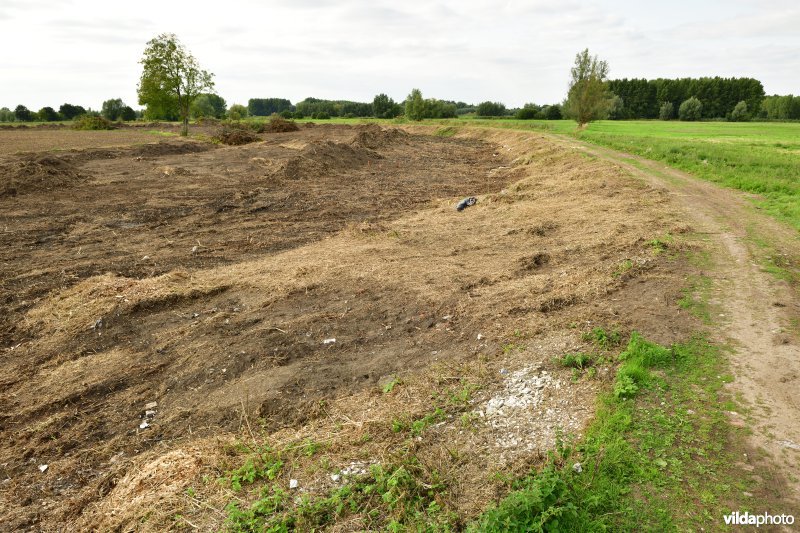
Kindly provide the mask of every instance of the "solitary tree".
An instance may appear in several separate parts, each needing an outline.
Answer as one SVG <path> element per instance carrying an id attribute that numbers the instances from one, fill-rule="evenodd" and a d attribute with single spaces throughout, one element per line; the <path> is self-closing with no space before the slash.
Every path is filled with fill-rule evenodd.
<path id="1" fill-rule="evenodd" d="M 102 103 L 101 112 L 101 116 L 111 121 L 115 121 L 121 118 L 122 111 L 126 106 L 120 98 L 106 100 Z"/>
<path id="2" fill-rule="evenodd" d="M 679 108 L 679 118 L 683 121 L 692 121 L 701 120 L 703 104 L 699 99 L 693 96 L 682 102 Z"/>
<path id="3" fill-rule="evenodd" d="M 608 73 L 608 65 L 606 61 L 598 60 L 597 56 L 590 56 L 588 48 L 576 55 L 575 63 L 572 69 L 568 95 L 563 110 L 567 117 L 575 119 L 579 126 L 583 126 L 594 120 L 606 118 L 611 102 L 611 96 L 606 87 L 606 81 Z"/>
<path id="4" fill-rule="evenodd" d="M 57 112 L 50 106 L 47 106 L 40 109 L 37 114 L 40 121 L 57 121 L 61 118 Z"/>
<path id="5" fill-rule="evenodd" d="M 421 91 L 415 87 L 408 96 L 405 102 L 405 115 L 408 120 L 421 121 L 425 116 L 425 102 L 423 99 Z"/>
<path id="6" fill-rule="evenodd" d="M 674 105 L 670 102 L 664 102 L 659 109 L 659 119 L 667 121 L 673 118 L 674 110 Z"/>
<path id="7" fill-rule="evenodd" d="M 25 106 L 20 104 L 15 108 L 14 113 L 16 120 L 21 122 L 25 122 L 33 120 L 33 113 Z"/>
<path id="8" fill-rule="evenodd" d="M 181 135 L 188 136 L 188 124 L 191 104 L 200 93 L 214 89 L 213 74 L 200 69 L 198 62 L 185 48 L 174 34 L 161 34 L 147 43 L 143 59 L 139 62 L 144 66 L 138 89 L 139 104 L 162 107 L 171 100 L 177 107 L 183 124 Z"/>
<path id="9" fill-rule="evenodd" d="M 741 101 L 736 104 L 731 114 L 730 121 L 745 121 L 749 120 L 749 117 L 747 104 L 745 101 Z"/>

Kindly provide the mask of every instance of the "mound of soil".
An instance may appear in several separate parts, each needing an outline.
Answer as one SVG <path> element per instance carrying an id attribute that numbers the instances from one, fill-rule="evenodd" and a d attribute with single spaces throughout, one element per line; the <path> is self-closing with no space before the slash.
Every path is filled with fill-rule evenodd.
<path id="1" fill-rule="evenodd" d="M 21 158 L 0 163 L 0 196 L 14 196 L 34 191 L 47 190 L 55 188 L 67 187 L 83 180 L 84 177 L 73 164 L 55 156 L 49 155 L 30 155 Z"/>
<path id="2" fill-rule="evenodd" d="M 136 157 L 154 157 L 170 155 L 179 155 L 205 152 L 213 148 L 213 145 L 197 142 L 159 142 L 157 143 L 150 143 L 134 147 L 130 150 L 130 155 Z"/>
<path id="3" fill-rule="evenodd" d="M 374 150 L 399 142 L 406 142 L 409 136 L 407 132 L 397 129 L 383 129 L 376 125 L 366 125 L 358 128 L 358 132 L 352 142 L 353 146 L 359 146 Z"/>
<path id="4" fill-rule="evenodd" d="M 373 160 L 382 159 L 381 155 L 362 146 L 329 141 L 320 141 L 311 143 L 304 147 L 297 156 L 290 159 L 281 165 L 277 172 L 285 178 L 296 179 L 313 176 L 322 172 L 336 172 L 361 167 Z"/>

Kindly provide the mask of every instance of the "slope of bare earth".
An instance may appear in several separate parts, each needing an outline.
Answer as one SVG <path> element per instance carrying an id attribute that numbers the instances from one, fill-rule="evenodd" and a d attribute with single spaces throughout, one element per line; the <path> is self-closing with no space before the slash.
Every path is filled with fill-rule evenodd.
<path id="1" fill-rule="evenodd" d="M 326 126 L 263 136 L 264 142 L 229 149 L 179 140 L 134 147 L 75 151 L 57 156 L 79 180 L 55 179 L 53 186 L 25 186 L 24 155 L 7 155 L 0 164 L 15 171 L 16 193 L 0 198 L 2 293 L 0 408 L 0 461 L 5 479 L 0 487 L 4 528 L 163 529 L 178 510 L 207 529 L 221 526 L 220 513 L 192 507 L 182 491 L 207 474 L 218 475 L 224 442 L 256 419 L 276 440 L 315 431 L 341 431 L 341 441 L 382 412 L 424 410 L 430 391 L 448 382 L 430 381 L 415 395 L 376 397 L 374 384 L 389 374 L 428 375 L 437 364 L 484 376 L 486 402 L 528 380 L 551 385 L 514 427 L 489 426 L 488 433 L 442 434 L 429 451 L 430 460 L 442 461 L 444 446 L 462 442 L 466 458 L 450 468 L 451 476 L 481 477 L 493 464 L 530 464 L 553 444 L 558 427 L 578 433 L 591 415 L 597 382 L 574 383 L 551 359 L 584 346 L 580 333 L 596 325 L 638 331 L 663 344 L 684 339 L 695 324 L 676 307 L 686 268 L 674 254 L 654 254 L 647 242 L 661 235 L 687 233 L 665 190 L 650 187 L 619 166 L 567 150 L 538 135 L 494 132 L 475 138 L 443 138 L 388 130 Z M 492 484 L 464 484 L 450 496 L 472 515 L 491 499 Z M 479 204 L 459 213 L 452 207 L 463 195 L 478 195 Z M 501 366 L 515 376 L 512 384 L 498 378 Z M 348 453 L 367 447 L 342 445 Z"/>

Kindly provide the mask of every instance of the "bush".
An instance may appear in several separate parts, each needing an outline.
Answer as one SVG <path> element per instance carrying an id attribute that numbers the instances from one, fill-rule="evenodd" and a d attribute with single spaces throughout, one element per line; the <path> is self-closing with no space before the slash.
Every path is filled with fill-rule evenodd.
<path id="1" fill-rule="evenodd" d="M 731 113 L 730 120 L 739 122 L 740 121 L 745 121 L 749 120 L 749 117 L 747 105 L 745 101 L 739 101 Z"/>
<path id="2" fill-rule="evenodd" d="M 288 110 L 284 110 L 279 113 L 279 116 L 285 119 L 290 119 L 294 118 L 294 114 L 292 111 Z"/>
<path id="3" fill-rule="evenodd" d="M 538 113 L 536 109 L 528 107 L 520 109 L 515 113 L 515 118 L 521 120 L 530 120 L 538 118 Z"/>
<path id="4" fill-rule="evenodd" d="M 322 112 L 313 113 L 311 117 L 312 119 L 323 120 L 327 120 L 331 118 L 329 113 L 328 113 L 324 111 L 320 111 Z"/>
<path id="5" fill-rule="evenodd" d="M 679 119 L 685 121 L 695 121 L 700 120 L 702 113 L 702 102 L 695 97 L 690 97 L 681 104 L 679 108 Z"/>
<path id="6" fill-rule="evenodd" d="M 245 106 L 238 104 L 233 104 L 228 111 L 228 118 L 232 120 L 240 120 L 248 116 L 248 110 Z"/>
<path id="7" fill-rule="evenodd" d="M 112 122 L 100 116 L 86 114 L 75 118 L 72 125 L 72 129 L 79 130 L 111 130 L 115 128 Z"/>
<path id="8" fill-rule="evenodd" d="M 661 106 L 659 110 L 659 118 L 662 120 L 671 120 L 674 115 L 674 105 L 670 102 L 664 102 Z"/>

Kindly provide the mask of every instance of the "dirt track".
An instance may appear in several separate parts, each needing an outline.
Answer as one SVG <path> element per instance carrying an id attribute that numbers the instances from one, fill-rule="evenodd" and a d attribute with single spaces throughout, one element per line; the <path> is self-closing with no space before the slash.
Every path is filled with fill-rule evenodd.
<path id="1" fill-rule="evenodd" d="M 483 360 L 503 355 L 517 330 L 529 341 L 517 363 L 542 362 L 555 374 L 551 359 L 581 345 L 580 332 L 596 325 L 639 331 L 661 343 L 683 340 L 695 325 L 677 306 L 686 268 L 670 254 L 655 255 L 647 242 L 664 234 L 690 231 L 668 201 L 668 191 L 645 185 L 619 166 L 564 149 L 541 135 L 489 131 L 452 139 L 371 128 L 317 126 L 295 133 L 263 135 L 263 143 L 228 148 L 177 139 L 155 144 L 5 156 L 0 200 L 2 235 L 2 353 L 0 461 L 6 470 L 0 495 L 8 528 L 55 527 L 74 520 L 84 528 L 131 527 L 162 492 L 150 480 L 144 493 L 128 477 L 154 466 L 162 477 L 186 462 L 163 463 L 165 457 L 198 457 L 194 443 L 205 436 L 242 431 L 243 420 L 257 421 L 269 431 L 297 427 L 323 415 L 320 400 L 357 398 L 384 375 L 425 369 L 439 361 Z M 556 423 L 582 424 L 591 415 L 592 390 L 575 388 Z M 452 206 L 465 195 L 479 195 L 478 205 L 458 214 Z M 148 401 L 158 403 L 150 428 L 139 429 Z M 548 437 L 536 446 L 552 445 L 553 423 L 530 430 Z M 466 492 L 463 505 L 473 513 L 486 501 Z M 485 449 L 474 465 L 498 460 L 492 449 Z M 362 416 L 360 399 L 351 405 L 350 419 Z"/>
<path id="2" fill-rule="evenodd" d="M 685 210 L 686 216 L 697 229 L 709 235 L 715 263 L 711 275 L 717 296 L 712 301 L 721 311 L 714 321 L 721 324 L 716 341 L 734 347 L 731 358 L 736 378 L 731 385 L 733 394 L 741 394 L 750 412 L 746 414 L 732 412 L 730 416 L 734 425 L 746 424 L 754 430 L 750 440 L 754 450 L 765 450 L 778 469 L 775 474 L 788 485 L 788 492 L 779 496 L 800 503 L 800 481 L 794 474 L 800 461 L 800 404 L 797 393 L 800 382 L 800 335 L 797 327 L 800 319 L 800 299 L 796 288 L 766 272 L 762 265 L 768 260 L 796 270 L 800 264 L 800 236 L 797 231 L 762 214 L 740 194 L 719 187 L 658 163 L 600 147 L 569 141 L 569 145 L 621 164 L 653 185 L 668 191 Z M 755 243 L 759 239 L 770 244 L 768 250 L 760 249 Z M 761 462 L 760 458 L 752 457 L 743 462 Z"/>

